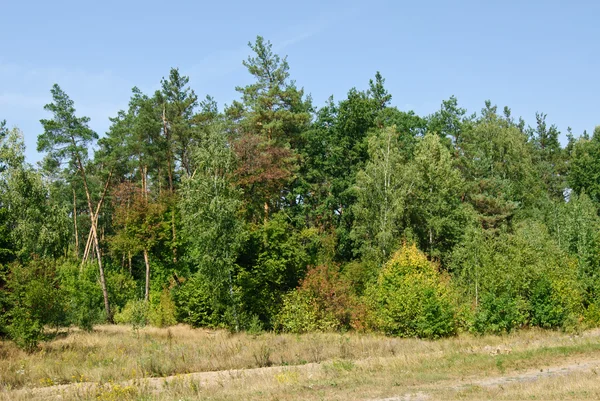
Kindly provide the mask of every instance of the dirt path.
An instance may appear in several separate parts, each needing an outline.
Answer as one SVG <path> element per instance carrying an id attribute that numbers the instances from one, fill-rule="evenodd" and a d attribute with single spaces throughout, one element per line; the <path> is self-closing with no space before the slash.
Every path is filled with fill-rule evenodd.
<path id="1" fill-rule="evenodd" d="M 461 380 L 461 384 L 456 385 L 456 381 L 435 383 L 420 390 L 395 397 L 380 399 L 372 401 L 417 401 L 428 400 L 432 398 L 431 394 L 437 390 L 449 390 L 460 391 L 475 386 L 489 388 L 515 383 L 532 382 L 540 379 L 567 375 L 572 373 L 600 369 L 600 360 L 586 360 L 555 366 L 540 370 L 530 370 L 522 372 L 515 372 L 501 376 L 482 378 L 474 376 Z M 324 365 L 316 363 L 304 364 L 306 365 L 288 366 L 282 366 L 193 373 L 157 378 L 136 379 L 117 383 L 111 383 L 111 385 L 142 387 L 151 392 L 159 393 L 163 389 L 178 385 L 193 382 L 202 387 L 217 385 L 241 379 L 259 380 L 260 378 L 271 377 L 280 373 L 290 371 L 301 371 L 305 373 L 317 372 Z M 24 397 L 29 400 L 61 399 L 63 395 L 75 393 L 82 394 L 89 394 L 103 385 L 93 382 L 84 382 L 29 389 L 21 389 L 1 394 L 5 396 Z M 369 360 L 355 361 L 360 364 L 369 364 Z"/>
<path id="2" fill-rule="evenodd" d="M 193 382 L 197 385 L 202 387 L 221 384 L 225 382 L 243 378 L 251 378 L 269 376 L 273 376 L 279 373 L 292 370 L 301 370 L 305 372 L 313 371 L 320 368 L 322 364 L 314 363 L 307 363 L 309 364 L 290 366 L 278 366 L 258 368 L 189 373 L 164 377 L 135 379 L 111 384 L 123 387 L 131 386 L 142 387 L 153 392 L 158 392 L 163 389 L 179 384 Z M 89 393 L 103 385 L 95 382 L 81 382 L 79 383 L 74 383 L 35 388 L 15 390 L 9 393 L 21 397 L 26 396 L 28 400 L 36 400 L 59 399 L 66 393 L 75 392 L 82 394 Z M 6 393 L 2 394 L 0 391 L 0 395 L 10 395 Z"/>
<path id="3" fill-rule="evenodd" d="M 474 387 L 490 388 L 517 383 L 533 382 L 540 379 L 549 378 L 568 375 L 573 373 L 589 371 L 596 369 L 600 370 L 600 360 L 588 360 L 586 361 L 556 366 L 544 369 L 530 370 L 523 372 L 517 372 L 503 376 L 491 377 L 482 379 L 477 377 L 473 377 L 465 379 L 463 384 L 455 385 L 449 383 L 434 384 L 428 391 L 443 390 L 441 389 L 459 391 Z M 431 399 L 431 395 L 425 391 L 416 391 L 418 392 L 408 393 L 401 396 L 381 399 L 372 401 L 419 401 Z"/>

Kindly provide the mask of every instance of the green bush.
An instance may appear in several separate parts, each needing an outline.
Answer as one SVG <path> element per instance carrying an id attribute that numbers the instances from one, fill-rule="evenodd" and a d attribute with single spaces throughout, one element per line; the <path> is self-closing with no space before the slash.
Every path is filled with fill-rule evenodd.
<path id="1" fill-rule="evenodd" d="M 123 309 L 115 314 L 114 319 L 115 323 L 120 324 L 131 324 L 134 330 L 145 327 L 148 322 L 148 318 L 149 310 L 148 303 L 143 300 L 132 300 L 127 303 Z"/>
<path id="2" fill-rule="evenodd" d="M 508 230 L 496 233 L 473 230 L 468 233 L 463 243 L 455 250 L 453 267 L 456 284 L 464 293 L 464 303 L 473 307 L 473 320 L 469 325 L 472 330 L 481 333 L 494 333 L 509 332 L 517 328 L 530 325 L 545 328 L 559 328 L 571 330 L 577 325 L 583 310 L 583 286 L 578 277 L 578 264 L 576 259 L 569 256 L 552 238 L 544 225 L 527 219 L 514 227 L 514 233 Z"/>
<path id="3" fill-rule="evenodd" d="M 449 278 L 439 272 L 437 266 L 428 260 L 425 254 L 419 251 L 415 245 L 403 245 L 383 267 L 376 282 L 369 287 L 366 292 L 366 301 L 370 306 L 370 324 L 374 329 L 383 331 L 388 334 L 407 337 L 437 338 L 456 334 L 456 313 L 452 293 L 449 284 Z"/>
<path id="4" fill-rule="evenodd" d="M 526 324 L 527 320 L 527 302 L 519 298 L 515 298 L 509 293 L 498 295 L 491 293 L 485 293 L 482 298 L 474 317 L 473 330 L 479 333 L 507 333 Z"/>
<path id="5" fill-rule="evenodd" d="M 600 326 L 600 299 L 594 303 L 590 304 L 586 309 L 583 316 L 583 321 L 585 326 L 589 328 L 594 328 Z"/>
<path id="6" fill-rule="evenodd" d="M 319 239 L 315 231 L 307 229 L 300 231 L 295 230 L 285 213 L 276 213 L 264 224 L 253 226 L 238 258 L 237 273 L 234 278 L 239 298 L 239 307 L 241 314 L 249 317 L 258 316 L 266 329 L 274 326 L 277 315 L 281 309 L 285 294 L 297 287 L 306 271 L 306 267 L 315 264 L 316 253 L 315 249 Z"/>
<path id="7" fill-rule="evenodd" d="M 102 292 L 99 283 L 99 276 L 97 264 L 91 263 L 80 266 L 78 261 L 65 260 L 59 267 L 59 272 L 61 284 L 66 298 L 68 318 L 70 323 L 76 325 L 83 330 L 91 331 L 94 324 L 103 322 L 106 318 L 104 309 Z"/>
<path id="8" fill-rule="evenodd" d="M 573 318 L 573 308 L 572 301 L 577 298 L 577 294 L 570 294 L 569 287 L 565 288 L 568 292 L 566 294 L 560 291 L 558 280 L 552 280 L 548 277 L 544 276 L 537 281 L 533 287 L 530 299 L 531 311 L 531 325 L 538 326 L 544 328 L 556 328 L 565 327 L 569 325 Z"/>
<path id="9" fill-rule="evenodd" d="M 121 270 L 105 269 L 105 273 L 107 286 L 111 308 L 116 310 L 124 307 L 127 303 L 129 301 L 137 298 L 138 286 L 133 277 L 127 272 Z"/>
<path id="10" fill-rule="evenodd" d="M 276 319 L 275 328 L 284 332 L 297 333 L 305 333 L 319 331 L 332 331 L 335 325 L 333 317 L 325 315 L 319 313 L 318 307 L 314 304 L 313 300 L 305 293 L 295 290 L 287 294 L 284 298 L 283 306 Z"/>
<path id="11" fill-rule="evenodd" d="M 12 309 L 10 313 L 10 323 L 7 327 L 8 334 L 11 339 L 18 347 L 23 349 L 28 352 L 31 352 L 37 348 L 38 343 L 44 339 L 44 335 L 43 324 L 41 320 L 32 310 L 19 306 Z"/>
<path id="12" fill-rule="evenodd" d="M 176 308 L 169 289 L 165 288 L 161 292 L 158 298 L 158 302 L 152 302 L 148 317 L 150 324 L 156 327 L 166 327 L 174 325 L 177 323 L 176 316 Z M 151 298 L 155 298 L 153 294 L 151 294 Z"/>
<path id="13" fill-rule="evenodd" d="M 176 320 L 182 322 L 189 324 L 194 327 L 216 327 L 221 323 L 223 314 L 225 313 L 224 306 L 218 304 L 213 288 L 208 280 L 202 274 L 197 273 L 182 284 L 175 288 L 173 292 L 173 299 L 175 307 L 176 316 Z"/>
<path id="14" fill-rule="evenodd" d="M 33 350 L 44 337 L 43 325 L 62 326 L 68 324 L 65 308 L 64 294 L 60 287 L 55 263 L 47 260 L 34 260 L 25 265 L 15 264 L 11 265 L 6 284 L 7 290 L 6 298 L 8 309 L 6 313 L 2 318 L 9 336 L 18 346 L 29 351 Z"/>

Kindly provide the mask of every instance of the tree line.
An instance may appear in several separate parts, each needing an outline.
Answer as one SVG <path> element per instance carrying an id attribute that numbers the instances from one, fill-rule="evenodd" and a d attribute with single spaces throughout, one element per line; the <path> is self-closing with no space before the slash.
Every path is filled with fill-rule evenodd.
<path id="1" fill-rule="evenodd" d="M 240 98 L 221 110 L 211 96 L 199 99 L 186 77 L 176 68 L 160 81 L 160 89 L 149 95 L 134 87 L 127 109 L 119 111 L 102 138 L 89 127 L 89 118 L 77 114 L 73 100 L 55 84 L 36 148 L 45 156 L 36 168 L 25 161 L 23 134 L 3 121 L 0 127 L 0 334 L 31 350 L 44 336 L 44 327 L 77 325 L 87 330 L 99 322 L 165 325 L 179 323 L 236 330 L 277 330 L 290 332 L 372 330 L 400 336 L 435 338 L 465 331 L 501 333 L 528 326 L 569 329 L 600 323 L 600 179 L 600 129 L 576 137 L 568 130 L 566 147 L 559 142 L 560 131 L 538 112 L 532 125 L 487 101 L 480 112 L 469 114 L 454 96 L 442 102 L 438 111 L 425 117 L 395 107 L 379 72 L 362 91 L 353 87 L 342 101 L 330 98 L 321 108 L 291 79 L 287 59 L 274 54 L 271 43 L 257 36 L 244 63 L 254 83 L 237 89 Z"/>

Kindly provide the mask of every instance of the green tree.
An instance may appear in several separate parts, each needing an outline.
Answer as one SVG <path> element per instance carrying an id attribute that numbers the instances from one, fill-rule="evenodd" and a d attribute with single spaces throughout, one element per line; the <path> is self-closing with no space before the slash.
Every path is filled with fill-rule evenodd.
<path id="1" fill-rule="evenodd" d="M 450 252 L 455 244 L 459 242 L 465 229 L 471 223 L 471 211 L 467 204 L 462 201 L 465 191 L 465 183 L 458 169 L 454 167 L 451 154 L 443 144 L 439 136 L 434 134 L 427 134 L 416 146 L 414 158 L 406 168 L 405 185 L 408 189 L 408 199 L 406 207 L 411 230 L 418 237 L 420 247 L 427 250 L 431 256 L 438 258 L 445 256 Z"/>
<path id="2" fill-rule="evenodd" d="M 600 176 L 600 127 L 596 127 L 593 136 L 589 138 L 582 137 L 575 141 L 572 147 L 571 156 L 569 163 L 568 180 L 569 186 L 578 194 L 585 192 L 597 205 L 600 204 L 600 181 L 596 178 Z"/>
<path id="3" fill-rule="evenodd" d="M 227 142 L 225 133 L 220 125 L 215 125 L 207 133 L 193 153 L 195 172 L 190 178 L 184 180 L 179 206 L 181 211 L 184 236 L 187 240 L 188 257 L 198 274 L 203 276 L 212 290 L 213 308 L 217 308 L 220 302 L 231 308 L 236 329 L 240 326 L 236 300 L 234 295 L 235 264 L 241 244 L 243 224 L 240 218 L 240 192 L 232 186 L 231 175 L 235 166 L 235 156 Z"/>
<path id="4" fill-rule="evenodd" d="M 261 216 L 266 219 L 273 207 L 280 208 L 285 204 L 284 199 L 290 196 L 293 203 L 295 197 L 290 195 L 292 191 L 291 186 L 298 164 L 297 150 L 301 147 L 301 133 L 307 128 L 311 118 L 310 113 L 312 107 L 309 99 L 305 99 L 303 90 L 296 87 L 295 82 L 289 80 L 289 66 L 285 57 L 283 59 L 273 53 L 271 43 L 258 36 L 255 43 L 248 43 L 254 55 L 249 57 L 243 63 L 255 80 L 253 84 L 235 89 L 243 95 L 241 101 L 236 101 L 226 111 L 229 120 L 233 122 L 233 146 L 238 158 L 236 173 L 238 184 L 243 190 L 249 214 L 254 217 Z"/>
<path id="5" fill-rule="evenodd" d="M 178 68 L 172 68 L 169 74 L 169 78 L 161 80 L 161 91 L 156 94 L 159 103 L 162 107 L 163 134 L 165 135 L 166 141 L 167 162 L 169 167 L 169 182 L 170 190 L 173 191 L 173 183 L 174 179 L 172 170 L 177 167 L 181 169 L 183 174 L 187 176 L 191 174 L 190 148 L 195 136 L 194 131 L 193 118 L 195 114 L 195 109 L 198 105 L 198 98 L 193 90 L 187 86 L 189 83 L 189 78 L 180 74 Z M 174 165 L 177 161 L 178 166 Z"/>
<path id="6" fill-rule="evenodd" d="M 547 127 L 545 114 L 536 113 L 536 120 L 537 124 L 535 129 L 530 129 L 531 141 L 534 147 L 534 161 L 537 174 L 541 179 L 545 187 L 546 192 L 554 199 L 562 199 L 564 196 L 566 170 L 567 166 L 564 153 L 559 141 L 559 137 L 560 133 L 555 125 Z"/>
<path id="7" fill-rule="evenodd" d="M 134 185 L 123 183 L 113 193 L 114 210 L 113 217 L 113 222 L 117 231 L 111 239 L 111 247 L 118 252 L 130 258 L 141 252 L 143 255 L 145 267 L 145 283 L 144 300 L 148 303 L 150 294 L 150 280 L 151 268 L 149 255 L 155 246 L 168 237 L 169 223 L 164 221 L 166 206 L 159 201 L 151 198 Z"/>
<path id="8" fill-rule="evenodd" d="M 464 131 L 463 135 L 461 168 L 469 186 L 466 197 L 474 207 L 478 214 L 481 225 L 487 229 L 496 229 L 509 223 L 517 212 L 532 205 L 540 194 L 540 187 L 535 175 L 531 152 L 526 135 L 512 120 L 497 115 L 497 108 L 487 101 L 480 118 L 473 123 L 473 127 Z"/>
<path id="9" fill-rule="evenodd" d="M 51 90 L 53 101 L 43 108 L 53 114 L 53 118 L 40 120 L 45 132 L 38 136 L 38 152 L 48 152 L 46 157 L 60 164 L 67 160 L 69 170 L 73 171 L 73 175 L 80 175 L 84 187 L 91 224 L 92 238 L 97 257 L 100 276 L 100 282 L 103 293 L 107 319 L 112 320 L 108 296 L 97 227 L 97 218 L 86 173 L 85 164 L 89 147 L 99 136 L 88 127 L 89 117 L 76 117 L 74 103 L 56 83 Z"/>
<path id="10" fill-rule="evenodd" d="M 380 262 L 386 261 L 390 257 L 392 250 L 398 246 L 403 227 L 403 221 L 406 198 L 409 188 L 404 178 L 405 170 L 405 160 L 402 155 L 399 142 L 400 135 L 394 126 L 376 131 L 369 139 L 369 153 L 370 157 L 364 169 L 358 172 L 356 181 L 356 187 L 358 194 L 358 200 L 355 206 L 356 221 L 353 231 L 353 235 L 362 246 L 360 250 L 363 258 Z"/>
<path id="11" fill-rule="evenodd" d="M 6 137 L 0 140 L 0 160 L 4 160 L 5 167 L 0 173 L 0 204 L 3 210 L 4 226 L 7 231 L 6 237 L 10 246 L 5 248 L 8 253 L 21 262 L 25 262 L 33 257 L 40 256 L 57 257 L 64 253 L 69 233 L 66 211 L 51 202 L 47 186 L 43 183 L 41 175 L 25 162 L 24 152 L 25 148 L 22 133 L 16 128 L 9 131 Z"/>

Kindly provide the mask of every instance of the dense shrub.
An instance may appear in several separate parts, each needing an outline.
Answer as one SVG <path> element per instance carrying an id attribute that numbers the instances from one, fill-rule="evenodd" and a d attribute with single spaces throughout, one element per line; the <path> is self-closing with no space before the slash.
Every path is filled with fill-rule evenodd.
<path id="1" fill-rule="evenodd" d="M 600 327 L 600 299 L 594 303 L 590 304 L 586 309 L 583 316 L 583 322 L 585 326 L 589 328 L 594 327 Z"/>
<path id="2" fill-rule="evenodd" d="M 176 318 L 176 307 L 171 295 L 171 291 L 167 288 L 165 288 L 158 294 L 151 294 L 152 303 L 149 312 L 149 320 L 152 325 L 156 327 L 166 327 L 174 325 L 177 323 Z M 158 298 L 158 302 L 154 301 Z"/>
<path id="3" fill-rule="evenodd" d="M 105 271 L 107 286 L 109 294 L 109 299 L 111 303 L 111 307 L 116 310 L 124 307 L 128 301 L 137 298 L 139 291 L 138 285 L 134 279 L 129 273 L 122 270 L 106 269 Z M 93 267 L 97 270 L 97 266 Z M 97 283 L 94 284 L 98 287 Z"/>
<path id="4" fill-rule="evenodd" d="M 81 266 L 78 261 L 64 260 L 59 267 L 60 281 L 66 298 L 68 318 L 70 323 L 76 325 L 82 329 L 88 331 L 92 330 L 94 324 L 102 322 L 106 320 L 106 316 L 104 310 L 102 292 L 98 283 L 99 279 L 98 268 L 96 264 L 92 263 L 88 263 Z"/>
<path id="5" fill-rule="evenodd" d="M 492 333 L 509 332 L 519 327 L 530 325 L 546 328 L 570 329 L 575 326 L 583 311 L 583 291 L 582 284 L 578 277 L 578 263 L 561 249 L 550 236 L 545 226 L 536 222 L 524 221 L 515 227 L 514 232 L 503 231 L 499 235 L 481 232 L 470 232 L 461 246 L 454 251 L 454 271 L 457 286 L 463 289 L 466 303 L 470 303 L 474 307 L 473 319 L 468 326 L 475 331 L 481 333 Z"/>
<path id="6" fill-rule="evenodd" d="M 149 310 L 148 303 L 143 300 L 130 300 L 121 311 L 117 312 L 114 317 L 115 323 L 122 324 L 130 324 L 136 330 L 146 326 L 148 322 L 148 318 Z"/>
<path id="7" fill-rule="evenodd" d="M 374 329 L 381 330 L 388 334 L 406 337 L 413 337 L 436 338 L 456 334 L 456 326 L 455 309 L 452 293 L 449 284 L 449 277 L 439 272 L 436 264 L 428 260 L 425 254 L 418 250 L 415 245 L 408 245 L 404 244 L 383 267 L 376 282 L 367 289 L 366 298 L 370 306 L 370 322 Z"/>
<path id="8" fill-rule="evenodd" d="M 317 331 L 330 331 L 354 329 L 362 329 L 364 325 L 364 313 L 365 309 L 352 289 L 350 281 L 340 275 L 336 265 L 321 265 L 309 270 L 297 289 L 293 290 L 284 297 L 283 306 L 275 321 L 275 327 L 283 331 L 298 333 Z"/>
<path id="9" fill-rule="evenodd" d="M 43 325 L 49 325 L 57 327 L 68 324 L 66 313 L 64 292 L 60 288 L 55 261 L 33 260 L 26 265 L 16 264 L 11 265 L 7 281 L 7 300 L 8 310 L 2 318 L 6 327 L 9 336 L 18 346 L 29 351 L 33 350 L 44 337 Z"/>
<path id="10" fill-rule="evenodd" d="M 200 273 L 196 274 L 184 282 L 174 289 L 173 296 L 177 320 L 189 324 L 194 327 L 214 327 L 218 326 L 225 311 L 224 309 L 217 301 L 214 288 L 210 285 L 210 281 L 206 277 Z"/>
<path id="11" fill-rule="evenodd" d="M 484 293 L 474 315 L 473 328 L 476 332 L 483 333 L 507 333 L 527 323 L 527 302 L 522 299 L 513 297 L 511 294 L 507 293 L 500 294 Z"/>

